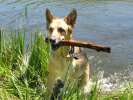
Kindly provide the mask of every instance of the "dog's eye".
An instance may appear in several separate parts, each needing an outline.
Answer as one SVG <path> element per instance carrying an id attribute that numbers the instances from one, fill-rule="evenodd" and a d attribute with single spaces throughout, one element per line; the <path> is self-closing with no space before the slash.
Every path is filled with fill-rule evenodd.
<path id="1" fill-rule="evenodd" d="M 51 26 L 49 29 L 50 32 L 53 32 L 53 28 Z"/>
<path id="2" fill-rule="evenodd" d="M 65 30 L 64 29 L 60 27 L 59 29 L 58 27 L 58 32 L 59 32 L 64 35 L 65 35 Z"/>

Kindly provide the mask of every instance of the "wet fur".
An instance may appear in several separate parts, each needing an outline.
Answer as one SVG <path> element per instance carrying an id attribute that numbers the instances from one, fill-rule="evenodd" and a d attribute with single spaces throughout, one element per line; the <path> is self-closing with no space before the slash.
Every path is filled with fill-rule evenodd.
<path id="1" fill-rule="evenodd" d="M 68 58 L 70 62 L 71 60 L 72 65 L 73 65 L 71 69 L 70 67 L 70 72 L 68 76 L 69 76 L 69 81 L 78 80 L 79 80 L 79 85 L 83 91 L 84 94 L 89 93 L 90 89 L 89 85 L 90 75 L 90 67 L 88 63 L 88 60 L 86 54 L 80 49 L 82 48 L 75 47 L 74 53 L 76 57 L 74 57 L 68 54 L 69 50 L 70 47 L 61 47 L 56 50 L 53 50 L 51 56 L 49 60 L 48 69 L 49 74 L 48 75 L 48 80 L 47 85 L 48 91 L 49 91 L 51 95 L 56 94 L 56 99 L 58 96 L 58 94 L 54 92 L 56 91 L 57 92 L 55 89 L 57 89 L 59 93 L 59 91 L 57 87 L 59 84 L 57 85 L 60 79 L 63 83 L 64 82 L 66 73 L 67 73 L 68 67 L 69 66 L 65 64 L 68 62 Z M 74 27 L 76 21 L 77 15 L 77 11 L 74 9 L 66 16 L 63 18 L 61 18 L 53 16 L 49 9 L 46 9 L 46 20 L 48 33 L 48 37 L 56 42 L 56 43 L 61 40 L 71 40 L 72 38 L 72 30 Z M 62 88 L 64 87 L 59 87 Z M 51 100 L 53 100 L 52 98 Z"/>

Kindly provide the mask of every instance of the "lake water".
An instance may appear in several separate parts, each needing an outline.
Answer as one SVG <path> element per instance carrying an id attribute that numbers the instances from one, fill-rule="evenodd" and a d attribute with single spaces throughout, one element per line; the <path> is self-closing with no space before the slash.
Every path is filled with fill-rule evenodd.
<path id="1" fill-rule="evenodd" d="M 58 1 L 54 0 L 0 0 L 0 27 L 10 30 L 23 30 L 27 31 L 27 35 L 30 32 L 35 32 L 33 31 L 39 30 L 43 32 L 46 32 L 45 25 L 46 27 L 45 14 L 45 9 L 48 8 L 56 15 L 58 16 L 62 16 L 67 15 L 72 8 L 76 8 L 78 13 L 78 16 L 76 25 L 74 31 L 74 37 L 83 40 L 90 40 L 95 41 L 98 43 L 106 45 L 111 47 L 112 48 L 112 52 L 111 54 L 103 53 L 102 52 L 98 53 L 92 50 L 86 50 L 88 53 L 89 59 L 93 70 L 99 69 L 100 70 L 104 70 L 106 75 L 107 74 L 118 73 L 128 71 L 126 70 L 130 71 L 131 76 L 133 76 L 133 67 L 132 69 L 133 61 L 133 2 L 128 0 L 115 1 L 111 0 L 62 0 Z M 128 70 L 129 65 L 130 69 Z"/>

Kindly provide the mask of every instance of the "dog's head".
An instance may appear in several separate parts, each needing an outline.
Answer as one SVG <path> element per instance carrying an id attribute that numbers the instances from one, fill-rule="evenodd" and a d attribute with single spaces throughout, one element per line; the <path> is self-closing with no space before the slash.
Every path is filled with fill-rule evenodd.
<path id="1" fill-rule="evenodd" d="M 61 18 L 54 16 L 53 15 L 48 8 L 47 10 L 46 8 L 46 21 L 47 27 L 46 27 L 48 31 L 48 38 L 52 40 L 52 44 L 56 44 L 57 43 L 61 40 L 70 40 L 72 36 L 72 30 L 76 21 L 77 15 L 77 11 L 74 9 L 66 16 L 62 18 Z"/>

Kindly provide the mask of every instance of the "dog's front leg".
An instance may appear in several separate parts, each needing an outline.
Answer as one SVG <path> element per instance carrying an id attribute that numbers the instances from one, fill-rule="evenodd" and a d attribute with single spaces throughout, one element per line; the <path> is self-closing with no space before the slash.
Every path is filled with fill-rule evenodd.
<path id="1" fill-rule="evenodd" d="M 55 84 L 53 90 L 52 94 L 51 95 L 50 100 L 56 100 L 54 99 L 61 100 L 61 96 L 59 95 L 61 91 L 61 90 L 64 86 L 64 82 L 62 80 L 58 79 Z"/>
<path id="2" fill-rule="evenodd" d="M 60 100 L 59 98 L 59 94 L 62 87 L 63 89 L 64 83 L 62 79 L 64 78 L 60 77 L 63 75 L 57 72 L 59 71 L 60 73 L 61 71 L 60 72 L 59 69 L 55 64 L 51 64 L 56 66 L 53 67 L 52 68 L 50 63 L 48 67 L 48 73 L 49 71 L 48 76 L 47 84 L 48 92 L 50 100 L 57 100 L 55 99 Z"/>
<path id="3" fill-rule="evenodd" d="M 59 95 L 61 90 L 61 88 L 65 87 L 64 86 L 64 82 L 60 79 L 55 76 L 52 75 L 52 77 L 49 73 L 48 78 L 47 84 L 48 92 L 50 100 L 61 100 Z"/>

